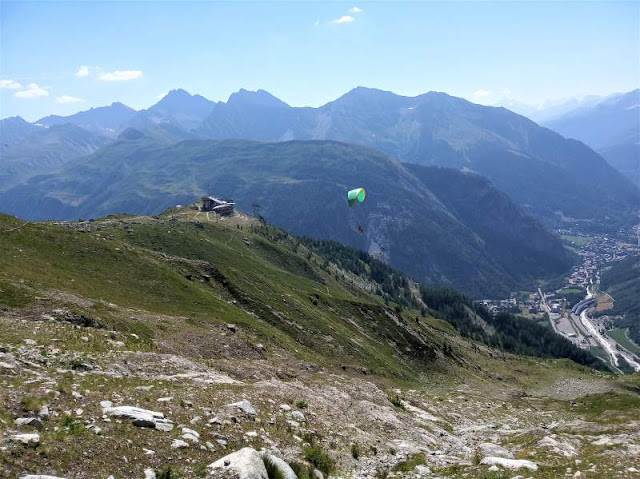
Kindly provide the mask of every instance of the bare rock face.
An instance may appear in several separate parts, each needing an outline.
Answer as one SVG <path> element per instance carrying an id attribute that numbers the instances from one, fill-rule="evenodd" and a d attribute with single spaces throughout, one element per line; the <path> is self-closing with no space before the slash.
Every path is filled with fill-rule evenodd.
<path id="1" fill-rule="evenodd" d="M 250 447 L 246 447 L 228 455 L 209 465 L 208 467 L 209 473 L 209 477 L 215 478 L 236 479 L 268 479 L 267 471 L 264 465 L 263 459 L 258 451 Z"/>

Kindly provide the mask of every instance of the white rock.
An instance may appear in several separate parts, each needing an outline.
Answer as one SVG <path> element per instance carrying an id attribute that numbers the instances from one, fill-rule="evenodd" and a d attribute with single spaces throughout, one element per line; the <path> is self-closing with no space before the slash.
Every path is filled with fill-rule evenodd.
<path id="1" fill-rule="evenodd" d="M 187 433 L 182 435 L 182 439 L 189 441 L 193 443 L 197 443 L 199 442 L 199 438 L 189 433 Z"/>
<path id="2" fill-rule="evenodd" d="M 295 420 L 299 422 L 303 422 L 305 421 L 305 417 L 303 413 L 299 411 L 294 411 L 291 413 L 291 417 Z"/>
<path id="3" fill-rule="evenodd" d="M 322 472 L 316 469 L 314 471 L 314 475 L 316 478 L 317 479 L 324 479 Z"/>
<path id="4" fill-rule="evenodd" d="M 157 401 L 158 402 L 164 403 L 169 402 L 174 398 L 172 397 L 160 397 L 162 398 L 158 398 Z"/>
<path id="5" fill-rule="evenodd" d="M 194 436 L 197 438 L 201 437 L 200 436 L 198 432 L 194 430 L 187 427 L 182 427 L 182 430 L 183 434 L 189 434 Z"/>
<path id="6" fill-rule="evenodd" d="M 154 455 L 155 453 L 155 451 L 145 448 L 143 448 L 143 450 L 146 456 L 147 455 Z"/>
<path id="7" fill-rule="evenodd" d="M 235 403 L 230 404 L 227 406 L 235 407 L 241 410 L 245 413 L 251 415 L 256 415 L 257 413 L 256 409 L 255 408 L 248 400 L 244 399 L 240 401 Z"/>
<path id="8" fill-rule="evenodd" d="M 513 454 L 507 449 L 501 446 L 491 443 L 486 442 L 482 443 L 478 446 L 481 452 L 483 457 L 500 457 L 504 458 L 513 459 Z"/>
<path id="9" fill-rule="evenodd" d="M 25 476 L 20 476 L 20 479 L 66 479 L 58 476 L 44 475 L 23 475 Z"/>
<path id="10" fill-rule="evenodd" d="M 72 391 L 71 396 L 76 399 L 80 399 L 83 398 L 82 394 L 81 394 L 76 391 Z"/>
<path id="11" fill-rule="evenodd" d="M 24 343 L 28 345 L 35 345 L 38 343 L 35 340 L 31 339 L 24 339 Z"/>
<path id="12" fill-rule="evenodd" d="M 111 408 L 113 405 L 114 404 L 110 401 L 106 400 L 100 402 L 100 405 L 102 409 Z"/>
<path id="13" fill-rule="evenodd" d="M 255 431 L 249 431 L 245 433 L 246 436 L 251 437 L 257 437 L 258 435 L 259 434 Z"/>
<path id="14" fill-rule="evenodd" d="M 414 473 L 419 477 L 431 475 L 431 471 L 429 467 L 424 465 L 416 465 L 414 469 Z"/>
<path id="15" fill-rule="evenodd" d="M 32 417 L 29 417 L 25 418 L 18 418 L 15 420 L 15 424 L 19 427 L 24 426 L 29 426 L 34 427 L 37 429 L 41 429 L 43 426 L 42 422 L 37 418 Z"/>
<path id="16" fill-rule="evenodd" d="M 184 441 L 179 439 L 176 439 L 172 442 L 171 447 L 172 448 L 176 449 L 179 448 L 185 448 L 189 447 L 189 444 L 188 443 Z"/>
<path id="17" fill-rule="evenodd" d="M 281 473 L 284 479 L 297 479 L 296 475 L 292 468 L 283 460 L 275 455 L 266 453 L 264 457 L 272 463 Z"/>
<path id="18" fill-rule="evenodd" d="M 287 404 L 282 404 L 278 407 L 282 410 L 285 411 L 290 411 L 292 407 Z"/>
<path id="19" fill-rule="evenodd" d="M 207 466 L 209 470 L 212 474 L 218 471 L 228 471 L 232 473 L 239 479 L 268 479 L 268 475 L 261 456 L 254 448 L 246 447 L 224 457 Z"/>
<path id="20" fill-rule="evenodd" d="M 482 459 L 481 464 L 490 466 L 495 465 L 503 467 L 507 469 L 516 470 L 522 468 L 526 468 L 535 471 L 538 469 L 538 465 L 531 461 L 525 460 L 519 460 L 506 458 L 494 457 L 486 457 Z"/>
<path id="21" fill-rule="evenodd" d="M 133 424 L 139 427 L 145 427 L 154 428 L 163 431 L 171 431 L 173 428 L 173 423 L 165 418 L 163 413 L 130 406 L 117 406 L 115 407 L 111 407 L 103 408 L 103 414 L 110 416 L 124 418 L 133 420 Z"/>
<path id="22" fill-rule="evenodd" d="M 49 407 L 46 405 L 45 405 L 41 407 L 38 412 L 38 416 L 42 418 L 43 419 L 48 419 L 50 414 Z"/>
<path id="23" fill-rule="evenodd" d="M 494 465 L 493 465 L 488 468 L 488 471 L 495 472 L 499 471 L 500 470 L 498 466 Z"/>
<path id="24" fill-rule="evenodd" d="M 24 444 L 39 444 L 40 438 L 38 433 L 28 433 L 24 434 L 17 434 L 10 437 L 11 440 L 15 442 L 20 442 Z"/>
<path id="25" fill-rule="evenodd" d="M 567 442 L 561 442 L 557 440 L 551 436 L 547 436 L 537 442 L 537 446 L 542 448 L 542 447 L 550 449 L 555 453 L 565 455 L 563 456 L 568 457 L 575 456 L 577 453 L 575 447 Z"/>
<path id="26" fill-rule="evenodd" d="M 150 468 L 148 468 L 144 470 L 144 479 L 156 479 L 156 474 L 154 470 Z"/>

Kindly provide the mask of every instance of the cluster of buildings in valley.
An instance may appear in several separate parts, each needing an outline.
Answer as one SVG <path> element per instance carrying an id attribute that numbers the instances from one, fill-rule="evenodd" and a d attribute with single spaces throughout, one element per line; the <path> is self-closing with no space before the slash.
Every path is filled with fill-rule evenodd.
<path id="1" fill-rule="evenodd" d="M 573 242 L 574 247 L 582 259 L 581 263 L 574 267 L 567 281 L 567 288 L 581 287 L 586 288 L 590 283 L 591 279 L 597 276 L 602 267 L 640 253 L 640 244 L 636 229 L 622 229 L 615 235 L 595 235 L 588 236 L 580 231 L 568 230 L 559 232 L 567 238 L 575 238 L 579 240 Z"/>
<path id="2" fill-rule="evenodd" d="M 572 307 L 586 295 L 586 289 L 598 276 L 603 267 L 632 255 L 640 255 L 640 227 L 622 229 L 613 235 L 586 233 L 577 228 L 559 230 L 558 232 L 572 248 L 581 257 L 581 261 L 575 265 L 565 280 L 565 284 L 559 288 L 544 292 L 544 304 L 540 295 L 541 291 L 526 295 L 521 295 L 506 299 L 487 299 L 479 301 L 487 307 L 493 313 L 508 312 L 522 315 L 526 317 L 541 319 L 545 318 L 545 313 L 559 315 L 566 311 L 570 311 Z"/>
<path id="3" fill-rule="evenodd" d="M 581 259 L 566 278 L 562 287 L 556 284 L 547 291 L 540 289 L 535 293 L 523 293 L 514 298 L 482 301 L 494 314 L 501 312 L 510 312 L 543 322 L 551 327 L 556 333 L 565 337 L 581 348 L 591 350 L 612 366 L 622 371 L 640 371 L 640 356 L 629 350 L 610 335 L 608 331 L 615 327 L 614 317 L 593 312 L 603 313 L 613 307 L 615 299 L 606 293 L 600 293 L 597 287 L 602 270 L 611 264 L 640 253 L 640 226 L 623 230 L 614 235 L 601 235 L 587 234 L 577 229 L 559 231 L 563 238 Z"/>

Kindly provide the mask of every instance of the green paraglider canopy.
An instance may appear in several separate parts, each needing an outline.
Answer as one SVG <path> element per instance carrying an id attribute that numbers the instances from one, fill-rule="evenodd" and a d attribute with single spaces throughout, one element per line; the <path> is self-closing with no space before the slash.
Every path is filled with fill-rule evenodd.
<path id="1" fill-rule="evenodd" d="M 366 192 L 364 188 L 355 188 L 357 189 L 353 189 L 348 192 L 348 200 L 349 206 L 354 206 L 357 202 L 361 203 L 365 200 L 366 194 Z"/>

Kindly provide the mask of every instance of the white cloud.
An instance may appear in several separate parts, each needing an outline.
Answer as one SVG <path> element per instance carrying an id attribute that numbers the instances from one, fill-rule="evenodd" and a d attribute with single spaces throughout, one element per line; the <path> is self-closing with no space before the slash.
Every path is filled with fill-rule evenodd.
<path id="1" fill-rule="evenodd" d="M 18 82 L 11 80 L 0 80 L 0 89 L 14 89 L 12 90 L 21 89 L 22 85 Z"/>
<path id="2" fill-rule="evenodd" d="M 362 13 L 363 11 L 362 9 L 356 6 L 353 6 L 349 11 L 350 13 L 359 14 L 357 13 Z"/>
<path id="3" fill-rule="evenodd" d="M 81 98 L 75 97 L 68 95 L 63 95 L 56 98 L 56 102 L 64 104 L 69 103 L 75 103 L 84 102 L 85 100 Z"/>
<path id="4" fill-rule="evenodd" d="M 338 18 L 334 19 L 329 23 L 334 24 L 345 24 L 354 22 L 356 20 L 354 16 L 349 15 L 345 15 Z"/>
<path id="5" fill-rule="evenodd" d="M 87 77 L 89 74 L 89 67 L 87 66 L 80 66 L 76 73 L 75 72 L 75 76 L 80 77 Z"/>
<path id="6" fill-rule="evenodd" d="M 14 96 L 18 98 L 28 99 L 32 99 L 40 97 L 48 96 L 49 92 L 46 89 L 39 86 L 35 83 L 30 83 L 27 87 L 27 89 L 14 93 Z"/>
<path id="7" fill-rule="evenodd" d="M 162 99 L 169 93 L 166 91 L 162 93 L 157 96 L 157 99 Z"/>
<path id="8" fill-rule="evenodd" d="M 142 76 L 142 72 L 137 70 L 116 70 L 116 71 L 104 73 L 99 76 L 99 79 L 103 81 L 115 82 L 120 81 L 128 81 L 137 79 Z"/>
<path id="9" fill-rule="evenodd" d="M 473 97 L 477 99 L 481 99 L 489 97 L 491 95 L 491 91 L 482 89 L 478 90 L 473 93 Z"/>

